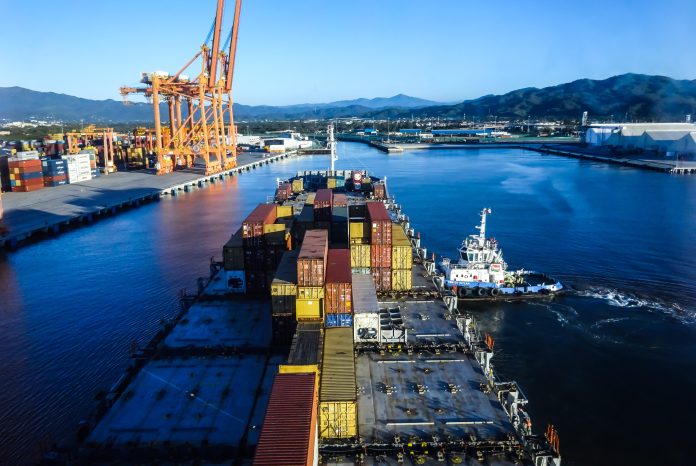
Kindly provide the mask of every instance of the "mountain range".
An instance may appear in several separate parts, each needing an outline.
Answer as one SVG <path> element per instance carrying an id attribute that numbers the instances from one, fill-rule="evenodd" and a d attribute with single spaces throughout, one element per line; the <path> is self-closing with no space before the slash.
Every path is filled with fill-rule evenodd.
<path id="1" fill-rule="evenodd" d="M 279 106 L 251 106 L 234 103 L 235 120 L 255 120 L 320 119 L 354 117 L 382 119 L 386 118 L 433 117 L 460 119 L 464 117 L 496 115 L 500 118 L 524 118 L 530 116 L 538 118 L 579 119 L 583 111 L 588 111 L 592 117 L 608 117 L 612 115 L 617 119 L 652 121 L 683 120 L 685 114 L 696 114 L 696 80 L 676 80 L 668 77 L 628 73 L 602 80 L 581 79 L 568 83 L 542 88 L 524 88 L 500 95 L 489 95 L 455 104 L 443 104 L 402 94 L 387 98 L 345 100 L 326 103 Z M 150 122 L 152 118 L 152 105 L 145 103 L 134 103 L 127 105 L 115 100 L 93 100 L 49 92 L 40 92 L 18 87 L 0 87 L 0 120 L 50 119 L 73 122 L 81 120 L 98 123 L 117 122 Z M 162 115 L 168 115 L 163 103 Z"/>

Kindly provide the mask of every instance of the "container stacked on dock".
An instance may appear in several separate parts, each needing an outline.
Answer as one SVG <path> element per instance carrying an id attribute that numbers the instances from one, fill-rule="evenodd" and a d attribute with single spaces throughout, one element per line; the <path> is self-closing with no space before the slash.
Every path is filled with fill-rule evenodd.
<path id="1" fill-rule="evenodd" d="M 8 159 L 8 166 L 10 186 L 13 192 L 26 192 L 39 190 L 44 188 L 42 165 L 37 151 L 24 151 L 22 152 L 17 152 L 15 156 Z"/>
<path id="2" fill-rule="evenodd" d="M 91 180 L 92 176 L 92 170 L 90 160 L 90 153 L 79 153 L 77 154 L 63 155 L 61 159 L 66 160 L 67 164 L 68 179 L 70 184 Z"/>
<path id="3" fill-rule="evenodd" d="M 370 239 L 370 254 L 373 280 L 374 280 L 377 291 L 387 291 L 391 290 L 392 267 L 392 222 L 383 202 L 367 202 L 367 213 L 371 228 Z"/>
<path id="4" fill-rule="evenodd" d="M 357 394 L 353 334 L 353 330 L 349 328 L 327 328 L 325 331 L 319 395 L 319 434 L 322 439 L 331 439 L 352 438 L 357 436 Z"/>
<path id="5" fill-rule="evenodd" d="M 49 187 L 53 187 L 61 185 L 68 184 L 68 164 L 66 160 L 60 159 L 44 159 L 42 162 L 42 166 L 44 186 Z"/>

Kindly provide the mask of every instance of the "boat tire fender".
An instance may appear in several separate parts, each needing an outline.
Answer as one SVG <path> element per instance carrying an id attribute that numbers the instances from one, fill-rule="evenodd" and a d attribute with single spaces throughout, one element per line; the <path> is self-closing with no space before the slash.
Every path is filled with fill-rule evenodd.
<path id="1" fill-rule="evenodd" d="M 459 298 L 465 298 L 467 295 L 467 287 L 459 287 L 457 290 L 457 294 Z"/>
<path id="2" fill-rule="evenodd" d="M 475 288 L 475 295 L 479 296 L 480 297 L 485 296 L 487 293 L 485 288 L 484 288 L 479 287 Z"/>
<path id="3" fill-rule="evenodd" d="M 500 290 L 496 288 L 492 288 L 490 291 L 491 296 L 496 297 L 500 295 Z"/>

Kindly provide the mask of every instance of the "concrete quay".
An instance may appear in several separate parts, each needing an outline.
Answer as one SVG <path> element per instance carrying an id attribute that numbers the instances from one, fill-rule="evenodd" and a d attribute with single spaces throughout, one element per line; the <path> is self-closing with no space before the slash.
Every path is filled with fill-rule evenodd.
<path id="1" fill-rule="evenodd" d="M 165 195 L 175 196 L 179 192 L 202 187 L 208 183 L 222 182 L 225 178 L 249 171 L 266 164 L 272 163 L 295 155 L 293 152 L 264 156 L 260 154 L 242 154 L 238 156 L 238 167 L 211 175 L 204 175 L 201 170 L 194 169 L 177 171 L 166 175 L 156 176 L 152 171 L 144 170 L 125 172 L 118 172 L 100 176 L 89 181 L 49 188 L 27 193 L 4 193 L 2 199 L 4 210 L 3 222 L 8 231 L 0 237 L 0 248 L 14 249 L 28 242 L 59 234 L 64 229 L 84 224 L 90 224 L 103 216 L 116 214 L 118 211 L 156 200 Z"/>

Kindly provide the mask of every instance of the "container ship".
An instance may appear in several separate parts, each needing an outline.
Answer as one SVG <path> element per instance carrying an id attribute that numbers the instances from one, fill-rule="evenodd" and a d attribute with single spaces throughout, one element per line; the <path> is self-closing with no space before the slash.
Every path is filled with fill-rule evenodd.
<path id="1" fill-rule="evenodd" d="M 182 309 L 145 348 L 133 348 L 131 366 L 101 399 L 93 416 L 80 424 L 77 447 L 55 451 L 46 457 L 46 463 L 141 464 L 334 465 L 421 465 L 464 464 L 557 466 L 561 464 L 557 430 L 550 425 L 544 433 L 534 433 L 527 409 L 528 400 L 517 383 L 498 380 L 493 368 L 494 338 L 480 332 L 473 316 L 457 309 L 458 296 L 433 284 L 437 269 L 400 206 L 387 193 L 386 183 L 364 171 L 329 170 L 299 172 L 296 176 L 278 184 L 274 201 L 256 206 L 222 248 L 222 261 L 211 261 L 211 277 L 199 281 L 196 295 L 181 294 Z"/>
<path id="2" fill-rule="evenodd" d="M 509 271 L 496 238 L 486 238 L 486 227 L 487 215 L 492 212 L 490 208 L 483 208 L 480 214 L 481 222 L 477 228 L 480 234 L 467 236 L 458 250 L 459 256 L 458 262 L 454 263 L 448 258 L 443 258 L 439 265 L 442 275 L 434 278 L 434 283 L 440 288 L 448 288 L 461 299 L 480 300 L 543 297 L 561 292 L 565 288 L 561 282 L 544 273 L 526 270 Z"/>

